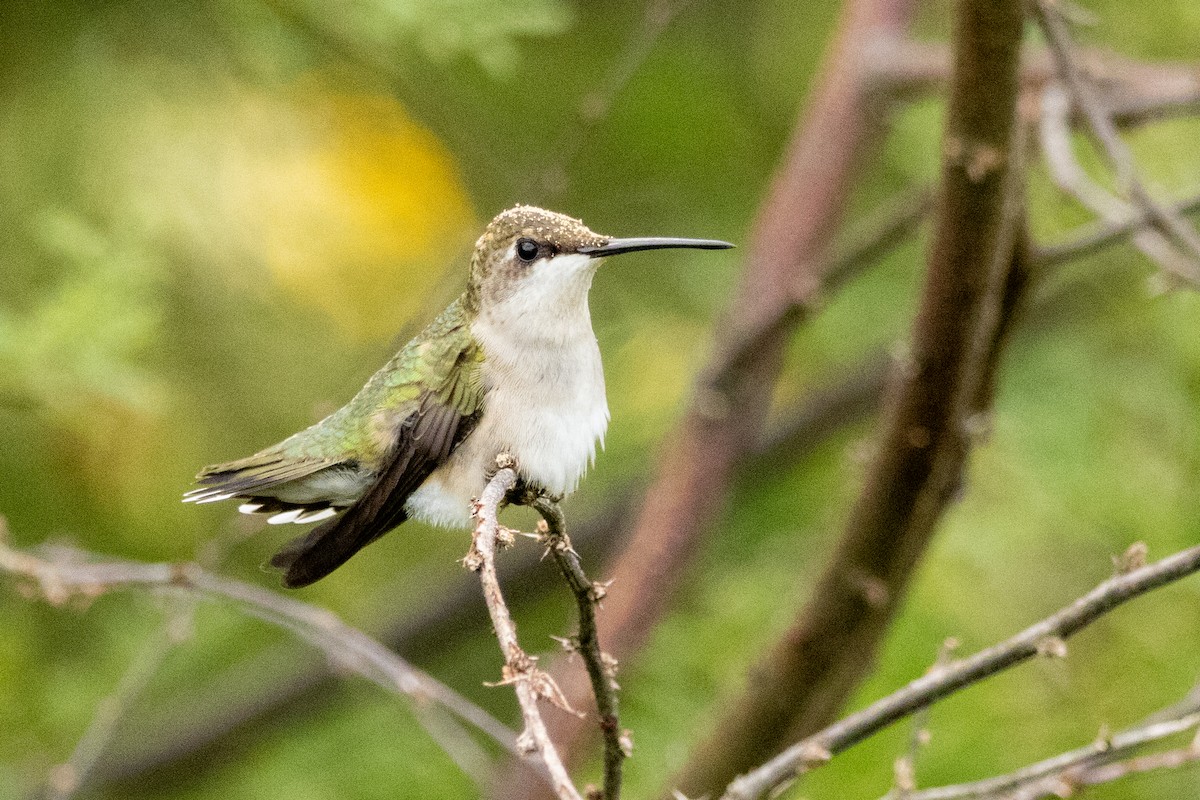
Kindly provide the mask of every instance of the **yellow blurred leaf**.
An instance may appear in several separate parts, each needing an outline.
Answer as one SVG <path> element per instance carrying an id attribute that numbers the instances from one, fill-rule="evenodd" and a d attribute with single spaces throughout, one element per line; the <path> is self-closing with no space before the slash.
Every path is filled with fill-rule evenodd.
<path id="1" fill-rule="evenodd" d="M 249 95 L 245 101 L 252 106 L 243 117 L 251 141 L 243 154 L 246 170 L 238 170 L 235 216 L 250 223 L 257 232 L 262 258 L 281 287 L 298 302 L 325 312 L 352 337 L 367 338 L 389 335 L 419 310 L 449 262 L 465 270 L 462 261 L 475 234 L 476 220 L 450 154 L 433 134 L 408 118 L 397 100 L 379 95 L 334 93 L 318 82 L 308 79 L 284 96 Z M 259 129 L 254 124 L 262 113 L 295 122 L 297 128 L 281 138 L 268 135 L 278 128 L 278 118 Z M 278 102 L 288 103 L 288 110 L 271 108 Z"/>

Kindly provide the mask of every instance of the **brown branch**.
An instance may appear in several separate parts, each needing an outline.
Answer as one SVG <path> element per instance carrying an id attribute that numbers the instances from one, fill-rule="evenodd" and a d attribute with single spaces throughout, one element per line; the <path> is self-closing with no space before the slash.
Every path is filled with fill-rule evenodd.
<path id="1" fill-rule="evenodd" d="M 519 645 L 515 626 L 503 597 L 495 567 L 495 553 L 498 542 L 503 535 L 511 543 L 512 534 L 500 526 L 498 519 L 499 509 L 518 482 L 511 457 L 501 455 L 495 460 L 499 469 L 489 482 L 475 504 L 473 515 L 476 522 L 470 550 L 464 560 L 464 565 L 479 575 L 484 597 L 504 660 L 503 683 L 513 685 L 523 717 L 524 729 L 518 738 L 518 748 L 525 755 L 537 754 L 549 772 L 554 791 L 561 800 L 583 800 L 567 773 L 538 708 L 538 699 L 545 698 L 562 705 L 557 688 L 546 674 L 537 667 L 535 658 L 526 654 Z"/>
<path id="2" fill-rule="evenodd" d="M 1124 192 L 1153 225 L 1195 266 L 1200 261 L 1200 234 L 1177 214 L 1151 196 L 1140 177 L 1131 153 L 1119 134 L 1114 120 L 1078 65 L 1073 42 L 1064 19 L 1048 0 L 1034 0 L 1033 10 L 1046 36 L 1059 73 L 1069 92 L 1073 102 L 1083 115 L 1093 136 L 1115 172 L 1118 183 Z"/>
<path id="3" fill-rule="evenodd" d="M 899 370 L 888 407 L 881 444 L 839 543 L 801 614 L 769 655 L 753 671 L 748 688 L 732 701 L 680 774 L 676 786 L 690 797 L 713 793 L 792 736 L 815 730 L 834 717 L 867 670 L 946 503 L 959 485 L 981 389 L 998 360 L 1007 275 L 1016 259 L 1013 197 L 1021 176 L 1014 141 L 1022 12 L 1019 1 L 989 2 L 959 2 L 956 67 L 951 99 L 935 239 L 909 357 Z"/>
<path id="4" fill-rule="evenodd" d="M 916 679 L 900 690 L 792 745 L 763 765 L 733 781 L 722 796 L 722 800 L 752 800 L 829 761 L 831 757 L 919 710 L 960 690 L 1037 656 L 1056 657 L 1064 655 L 1066 639 L 1126 602 L 1200 571 L 1200 550 L 1198 546 L 1174 554 L 1155 563 L 1131 569 L 1106 580 L 1090 592 L 1057 612 L 999 644 Z"/>
<path id="5" fill-rule="evenodd" d="M 583 571 L 579 558 L 566 534 L 563 514 L 557 503 L 539 495 L 528 502 L 544 517 L 538 531 L 567 582 L 575 598 L 579 615 L 579 632 L 569 647 L 583 658 L 597 706 L 599 726 L 604 740 L 604 783 L 600 796 L 606 800 L 618 800 L 621 791 L 622 765 L 632 746 L 628 732 L 622 730 L 619 722 L 616 674 L 617 661 L 600 649 L 595 612 L 600 600 L 606 595 L 606 585 L 591 581 Z"/>
<path id="6" fill-rule="evenodd" d="M 190 563 L 148 563 L 120 560 L 93 561 L 90 554 L 60 547 L 45 558 L 9 547 L 0 520 L 0 571 L 32 579 L 43 597 L 52 604 L 61 604 L 78 595 L 89 599 L 116 589 L 137 587 L 230 601 L 251 615 L 289 630 L 325 653 L 330 660 L 388 690 L 410 697 L 418 708 L 434 702 L 493 739 L 506 750 L 516 753 L 516 735 L 486 712 L 424 672 L 412 666 L 368 635 L 347 625 L 331 612 L 265 589 L 219 576 Z"/>
<path id="7" fill-rule="evenodd" d="M 1095 89 L 1115 124 L 1121 127 L 1132 127 L 1168 118 L 1194 115 L 1200 111 L 1200 64 L 1193 62 L 1147 62 L 1096 48 L 1076 48 L 1076 62 L 1081 74 Z M 951 68 L 949 48 L 943 44 L 908 40 L 881 51 L 875 61 L 877 91 L 899 100 L 911 100 L 941 91 L 949 81 Z M 1020 76 L 1022 91 L 1031 96 L 1040 95 L 1058 76 L 1054 54 L 1044 49 L 1034 49 L 1023 58 Z"/>

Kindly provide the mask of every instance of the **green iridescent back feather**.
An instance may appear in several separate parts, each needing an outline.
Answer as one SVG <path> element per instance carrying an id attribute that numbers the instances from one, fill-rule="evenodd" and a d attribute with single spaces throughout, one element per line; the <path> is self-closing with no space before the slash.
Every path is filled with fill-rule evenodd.
<path id="1" fill-rule="evenodd" d="M 418 410 L 423 395 L 455 409 L 465 418 L 479 411 L 483 395 L 480 374 L 483 353 L 470 333 L 470 318 L 460 297 L 382 367 L 347 404 L 317 423 L 260 452 L 240 460 L 207 467 L 196 477 L 200 484 L 239 491 L 281 484 L 351 460 L 371 469 L 377 469 L 386 456 L 396 426 Z"/>

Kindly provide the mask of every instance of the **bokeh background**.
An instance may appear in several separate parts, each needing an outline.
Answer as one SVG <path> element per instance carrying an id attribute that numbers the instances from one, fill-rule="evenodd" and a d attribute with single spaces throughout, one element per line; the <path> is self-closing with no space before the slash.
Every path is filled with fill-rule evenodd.
<path id="1" fill-rule="evenodd" d="M 329 413 L 462 287 L 470 244 L 491 215 L 520 201 L 553 207 L 609 234 L 703 236 L 743 242 L 823 51 L 840 5 L 832 0 L 691 3 L 543 0 L 106 2 L 57 2 L 0 5 L 0 510 L 19 546 L 57 539 L 111 555 L 150 560 L 206 558 L 227 574 L 272 587 L 277 579 L 258 568 L 289 531 L 263 530 L 225 506 L 185 507 L 178 502 L 197 468 L 263 447 Z M 988 437 L 860 700 L 873 698 L 922 673 L 948 635 L 970 652 L 1005 636 L 1085 591 L 1111 571 L 1110 557 L 1140 538 L 1157 555 L 1200 541 L 1200 296 L 1157 292 L 1152 267 L 1125 246 L 1058 270 L 1012 345 Z M 350 677 L 189 757 L 144 769 L 147 754 L 321 659 L 300 643 L 219 603 L 200 604 L 143 693 L 129 707 L 84 796 L 102 798 L 463 798 L 478 791 L 424 733 L 405 702 Z M 635 732 L 628 796 L 646 796 L 661 786 L 800 604 L 855 494 L 873 421 L 849 426 L 800 459 L 774 463 L 743 478 L 713 540 L 645 652 L 622 671 L 624 723 Z M 1072 641 L 1070 658 L 1019 668 L 935 707 L 917 773 L 923 785 L 999 772 L 1091 739 L 1103 725 L 1123 726 L 1182 695 L 1200 675 L 1200 584 L 1193 580 L 1137 602 Z M 713 324 L 737 283 L 739 255 L 681 251 L 613 260 L 596 279 L 591 305 L 606 368 L 613 421 L 605 451 L 566 513 L 584 520 L 647 470 L 707 353 Z M 30 601 L 11 580 L 0 585 L 0 798 L 25 796 L 68 756 L 102 701 L 180 614 L 179 603 L 129 592 L 63 608 Z M 905 337 L 923 265 L 924 232 L 830 302 L 793 343 L 777 400 L 781 409 L 873 352 L 893 350 Z M 460 577 L 466 535 L 407 526 L 302 595 L 370 632 L 428 612 Z M 1094 21 L 1084 38 L 1138 58 L 1187 60 L 1200 57 L 1200 6 L 1192 0 L 1088 1 Z M 852 218 L 937 174 L 942 103 L 934 96 L 899 106 L 854 198 Z M 500 673 L 480 600 L 477 627 L 402 654 L 508 721 L 517 719 L 510 691 L 482 686 Z M 1129 139 L 1149 180 L 1168 197 L 1200 188 L 1200 123 L 1185 118 L 1142 128 Z M 910 729 L 902 726 L 843 756 L 789 797 L 874 797 L 887 790 Z M 570 598 L 558 590 L 518 607 L 524 644 L 547 651 L 574 624 Z M 1034 171 L 1031 214 L 1039 240 L 1050 241 L 1089 218 Z M 1200 773 L 1180 770 L 1094 789 L 1098 799 L 1180 797 L 1196 793 Z M 919 37 L 945 42 L 950 9 L 944 1 L 922 7 Z"/>

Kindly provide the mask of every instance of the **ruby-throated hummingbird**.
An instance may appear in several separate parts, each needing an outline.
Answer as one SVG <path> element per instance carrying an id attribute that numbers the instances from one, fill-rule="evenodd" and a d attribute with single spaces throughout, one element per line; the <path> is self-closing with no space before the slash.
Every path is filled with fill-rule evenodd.
<path id="1" fill-rule="evenodd" d="M 535 207 L 517 206 L 493 218 L 474 248 L 467 289 L 367 382 L 349 403 L 316 424 L 247 458 L 205 468 L 195 479 L 203 487 L 187 493 L 184 502 L 207 503 L 238 497 L 242 513 L 270 514 L 269 524 L 325 522 L 284 546 L 269 563 L 284 571 L 285 586 L 305 586 L 325 576 L 363 547 L 410 518 L 440 526 L 469 527 L 471 501 L 482 492 L 497 455 L 505 452 L 515 458 L 519 475 L 528 487 L 560 498 L 573 490 L 593 459 L 609 422 L 601 360 L 587 301 L 592 278 L 602 257 L 658 248 L 724 249 L 733 246 L 723 241 L 667 238 L 616 239 L 592 232 L 578 220 Z"/>

